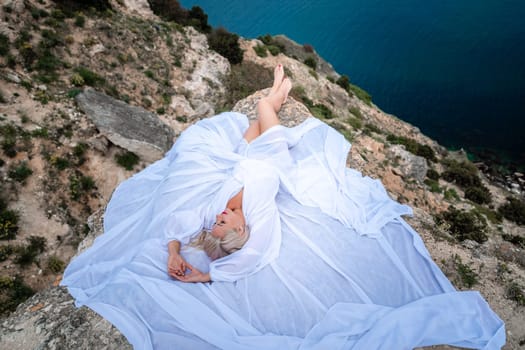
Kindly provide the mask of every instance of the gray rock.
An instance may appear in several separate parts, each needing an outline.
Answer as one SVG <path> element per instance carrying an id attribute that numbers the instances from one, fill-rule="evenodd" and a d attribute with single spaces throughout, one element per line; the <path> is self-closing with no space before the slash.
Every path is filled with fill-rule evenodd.
<path id="1" fill-rule="evenodd" d="M 425 179 L 428 168 L 427 162 L 424 157 L 417 156 L 409 152 L 401 145 L 394 145 L 389 148 L 387 153 L 388 157 L 395 160 L 394 162 L 398 164 L 395 168 L 395 173 L 400 173 L 405 180 L 414 179 L 419 182 L 422 183 Z"/>
<path id="2" fill-rule="evenodd" d="M 138 155 L 142 159 L 148 162 L 152 162 L 161 158 L 166 151 L 173 145 L 174 132 L 154 114 L 140 107 L 132 106 L 103 94 L 92 89 L 87 89 L 77 96 L 76 100 L 80 108 L 95 124 L 99 131 L 113 143 Z"/>
<path id="3" fill-rule="evenodd" d="M 17 84 L 21 83 L 21 80 L 17 74 L 13 72 L 10 72 L 6 74 L 7 79 L 12 82 Z"/>
<path id="4" fill-rule="evenodd" d="M 18 307 L 16 311 L 0 326 L 0 348 L 14 350 L 41 349 L 133 349 L 122 334 L 113 326 L 96 313 L 86 307 L 76 308 L 72 299 L 65 287 L 52 287 L 36 294 Z"/>

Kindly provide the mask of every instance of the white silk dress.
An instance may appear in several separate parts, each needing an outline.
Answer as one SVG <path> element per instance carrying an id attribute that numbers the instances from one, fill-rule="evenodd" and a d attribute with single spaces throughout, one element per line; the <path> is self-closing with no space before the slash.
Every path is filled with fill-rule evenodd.
<path id="1" fill-rule="evenodd" d="M 245 115 L 229 112 L 200 121 L 186 130 L 165 157 L 122 183 L 114 192 L 104 217 L 105 233 L 97 238 L 93 246 L 72 261 L 65 272 L 63 281 L 79 306 L 86 305 L 114 324 L 136 349 L 407 349 L 419 346 L 446 344 L 479 349 L 499 349 L 505 342 L 505 326 L 477 291 L 457 292 L 432 260 L 419 236 L 400 216 L 411 213 L 411 209 L 390 199 L 381 183 L 345 166 L 350 145 L 338 132 L 313 117 L 294 128 L 274 126 L 249 144 L 242 137 L 249 124 Z M 212 262 L 202 251 L 186 245 L 204 229 L 209 229 L 230 198 L 244 189 L 242 207 L 251 236 L 242 250 Z M 167 243 L 174 238 L 182 243 L 182 255 L 195 266 L 211 275 L 212 283 L 184 283 L 167 276 Z"/>

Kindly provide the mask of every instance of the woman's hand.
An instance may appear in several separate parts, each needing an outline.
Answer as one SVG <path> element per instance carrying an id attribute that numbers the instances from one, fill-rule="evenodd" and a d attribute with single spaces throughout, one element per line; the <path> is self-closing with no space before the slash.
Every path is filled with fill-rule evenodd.
<path id="1" fill-rule="evenodd" d="M 210 274 L 208 273 L 203 273 L 191 265 L 187 263 L 186 264 L 187 267 L 190 271 L 190 273 L 182 275 L 182 276 L 177 275 L 173 277 L 183 282 L 207 282 L 211 281 Z"/>
<path id="2" fill-rule="evenodd" d="M 184 259 L 179 253 L 173 252 L 169 254 L 168 263 L 168 274 L 172 277 L 173 277 L 177 279 L 179 278 L 177 277 L 184 276 L 188 265 L 186 261 Z"/>

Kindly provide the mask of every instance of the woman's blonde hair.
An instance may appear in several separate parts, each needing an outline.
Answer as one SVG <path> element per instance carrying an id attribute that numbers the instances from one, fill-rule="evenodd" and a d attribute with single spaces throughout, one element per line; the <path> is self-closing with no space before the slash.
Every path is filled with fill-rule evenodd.
<path id="1" fill-rule="evenodd" d="M 247 226 L 246 226 L 243 233 L 239 234 L 236 230 L 232 229 L 226 231 L 223 238 L 217 238 L 211 235 L 211 233 L 207 231 L 203 231 L 199 236 L 190 243 L 191 246 L 204 250 L 211 260 L 215 260 L 228 255 L 242 248 L 248 239 L 249 237 L 249 231 Z"/>

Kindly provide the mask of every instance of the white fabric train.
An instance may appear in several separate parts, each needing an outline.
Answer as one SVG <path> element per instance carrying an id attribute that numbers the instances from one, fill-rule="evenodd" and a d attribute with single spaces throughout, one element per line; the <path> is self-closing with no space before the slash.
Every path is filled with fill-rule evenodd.
<path id="1" fill-rule="evenodd" d="M 76 306 L 86 305 L 113 323 L 137 349 L 403 349 L 436 344 L 448 344 L 470 348 L 499 349 L 505 342 L 504 324 L 477 292 L 457 292 L 431 259 L 420 237 L 399 215 L 412 213 L 410 209 L 391 200 L 380 183 L 346 167 L 346 159 L 350 145 L 339 133 L 313 117 L 294 128 L 275 126 L 248 145 L 241 137 L 249 124 L 245 115 L 230 112 L 200 121 L 186 130 L 165 157 L 124 182 L 116 189 L 106 211 L 104 221 L 105 233 L 97 238 L 93 246 L 72 261 L 65 272 L 63 282 L 76 300 Z M 213 282 L 192 284 L 178 282 L 167 275 L 167 241 L 177 239 L 184 243 L 213 224 L 215 215 L 223 210 L 228 199 L 244 187 L 243 210 L 251 230 L 250 239 L 241 251 L 210 263 L 204 252 L 185 246 L 181 252 L 190 263 L 211 274 Z"/>

